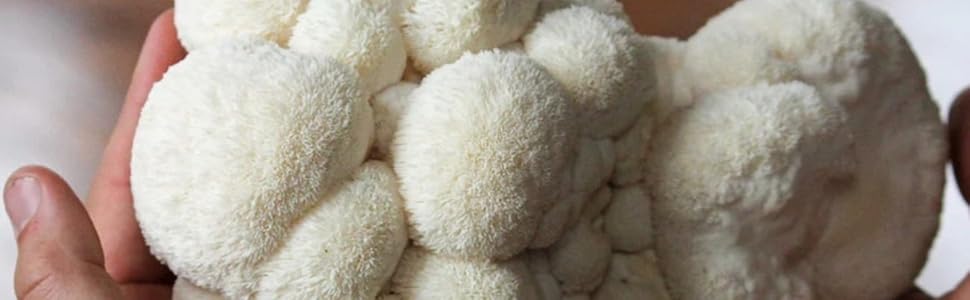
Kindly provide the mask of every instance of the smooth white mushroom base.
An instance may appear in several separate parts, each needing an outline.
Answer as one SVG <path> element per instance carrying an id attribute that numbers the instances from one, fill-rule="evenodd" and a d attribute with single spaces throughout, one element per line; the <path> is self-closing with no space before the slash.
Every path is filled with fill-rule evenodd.
<path id="1" fill-rule="evenodd" d="M 665 137 L 654 140 L 650 174 L 655 202 L 654 218 L 659 262 L 675 299 L 719 297 L 754 298 L 890 299 L 908 289 L 921 268 L 937 228 L 946 153 L 944 133 L 935 104 L 931 101 L 918 62 L 888 17 L 862 2 L 833 0 L 807 1 L 747 0 L 719 15 L 687 42 L 683 69 L 696 103 L 658 132 Z"/>

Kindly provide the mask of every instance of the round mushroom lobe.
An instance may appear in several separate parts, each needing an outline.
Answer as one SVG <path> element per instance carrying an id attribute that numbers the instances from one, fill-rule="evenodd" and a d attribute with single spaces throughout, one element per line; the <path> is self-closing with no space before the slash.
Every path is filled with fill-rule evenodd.
<path id="1" fill-rule="evenodd" d="M 243 296 L 252 293 L 258 279 L 257 267 L 282 246 L 290 231 L 289 224 L 321 200 L 359 167 L 366 154 L 374 130 L 370 108 L 359 92 L 353 71 L 333 60 L 312 58 L 287 51 L 267 42 L 251 40 L 191 52 L 183 61 L 173 66 L 154 87 L 142 112 L 132 149 L 131 184 L 136 216 L 152 252 L 177 274 L 204 288 L 219 290 L 230 296 Z"/>
<path id="2" fill-rule="evenodd" d="M 418 244 L 442 255 L 469 258 L 509 258 L 523 251 L 532 240 L 544 212 L 553 205 L 561 193 L 561 187 L 575 142 L 575 126 L 571 119 L 575 111 L 558 82 L 530 59 L 522 55 L 505 52 L 485 52 L 467 55 L 455 63 L 441 68 L 428 75 L 410 98 L 410 106 L 400 122 L 393 153 L 413 231 L 413 239 Z"/>

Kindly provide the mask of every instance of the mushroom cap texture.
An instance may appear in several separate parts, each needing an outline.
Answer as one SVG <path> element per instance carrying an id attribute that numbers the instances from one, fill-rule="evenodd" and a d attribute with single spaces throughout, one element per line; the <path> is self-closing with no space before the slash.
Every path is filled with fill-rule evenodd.
<path id="1" fill-rule="evenodd" d="M 294 224 L 287 239 L 289 243 L 273 257 L 263 264 L 258 299 L 307 299 L 314 298 L 337 299 L 374 299 L 392 275 L 408 242 L 403 203 L 398 193 L 397 180 L 389 166 L 382 162 L 367 162 L 357 170 L 357 174 L 338 191 L 310 211 Z"/>
<path id="2" fill-rule="evenodd" d="M 938 225 L 947 148 L 943 126 L 914 53 L 888 17 L 859 0 L 744 0 L 725 11 L 686 41 L 638 35 L 616 0 L 176 0 L 176 26 L 189 57 L 172 67 L 153 88 L 141 115 L 132 150 L 131 184 L 136 216 L 150 250 L 178 276 L 173 292 L 175 299 L 654 299 L 891 299 L 910 287 L 924 262 Z"/>
<path id="3" fill-rule="evenodd" d="M 391 150 L 400 119 L 410 102 L 408 98 L 419 85 L 408 82 L 400 82 L 389 87 L 377 94 L 372 98 L 371 103 L 374 113 L 375 127 L 374 155 L 388 160 L 391 156 Z"/>
<path id="4" fill-rule="evenodd" d="M 253 289 L 257 274 L 252 271 L 285 243 L 290 223 L 319 201 L 340 182 L 351 175 L 364 159 L 374 129 L 370 108 L 359 92 L 353 71 L 329 59 L 316 59 L 283 50 L 273 44 L 256 40 L 193 51 L 181 62 L 173 66 L 153 88 L 142 112 L 132 149 L 131 184 L 137 218 L 152 252 L 176 273 L 203 287 L 224 289 L 228 294 L 247 293 Z"/>
<path id="5" fill-rule="evenodd" d="M 172 288 L 172 300 L 221 300 L 224 298 L 219 294 L 209 290 L 198 287 L 182 277 L 178 277 Z"/>
<path id="6" fill-rule="evenodd" d="M 574 106 L 567 99 L 561 85 L 539 66 L 523 55 L 506 52 L 485 52 L 469 55 L 428 75 L 410 98 L 410 106 L 400 122 L 393 152 L 396 170 L 400 176 L 402 193 L 407 200 L 406 204 L 416 243 L 447 256 L 473 258 L 508 258 L 524 250 L 533 238 L 544 211 L 551 207 L 562 193 L 562 181 L 575 144 Z"/>
<path id="7" fill-rule="evenodd" d="M 562 239 L 549 248 L 549 258 L 551 266 L 551 274 L 560 280 L 562 289 L 565 294 L 584 292 L 592 292 L 603 280 L 608 269 L 611 252 L 609 238 L 602 232 L 592 227 L 589 220 L 581 220 L 572 230 L 563 235 Z"/>
<path id="8" fill-rule="evenodd" d="M 653 156 L 656 173 L 649 176 L 655 183 L 657 211 L 653 215 L 659 241 L 658 250 L 668 283 L 677 298 L 697 299 L 718 295 L 734 298 L 812 298 L 810 265 L 801 263 L 826 226 L 828 200 L 848 184 L 855 161 L 846 156 L 851 145 L 843 111 L 835 104 L 823 101 L 812 87 L 799 83 L 781 85 L 747 87 L 723 92 L 704 99 L 675 119 L 673 127 L 659 135 Z"/>
<path id="9" fill-rule="evenodd" d="M 400 80 L 408 63 L 402 34 L 394 20 L 394 7 L 384 1 L 372 0 L 314 0 L 309 2 L 305 13 L 301 15 L 292 30 L 292 37 L 289 42 L 290 49 L 302 53 L 333 57 L 355 69 L 361 77 L 362 89 L 368 94 L 373 94 Z"/>
<path id="10" fill-rule="evenodd" d="M 406 11 L 403 17 L 403 31 L 408 52 L 418 70 L 428 72 L 457 60 L 466 52 L 475 52 L 495 48 L 516 40 L 532 25 L 540 0 L 411 0 L 410 9 Z"/>
<path id="11" fill-rule="evenodd" d="M 586 135 L 596 138 L 614 136 L 626 129 L 638 118 L 646 102 L 655 95 L 655 74 L 647 60 L 649 56 L 648 50 L 641 47 L 635 40 L 636 34 L 631 26 L 620 19 L 583 6 L 575 6 L 547 14 L 523 40 L 527 54 L 544 67 L 558 80 L 563 83 L 573 100 L 577 102 L 583 114 L 580 121 L 584 123 Z"/>
<path id="12" fill-rule="evenodd" d="M 650 199 L 640 186 L 635 186 L 616 190 L 613 194 L 614 198 L 604 214 L 604 225 L 605 231 L 611 242 L 614 249 L 632 253 L 647 250 L 653 243 L 653 228 L 650 218 L 646 216 L 651 216 Z"/>
<path id="13" fill-rule="evenodd" d="M 577 156 L 573 167 L 572 188 L 574 192 L 585 193 L 593 192 L 604 184 L 609 181 L 610 177 L 613 173 L 616 160 L 616 153 L 614 143 L 608 139 L 594 140 L 584 138 L 579 141 Z"/>
<path id="14" fill-rule="evenodd" d="M 479 260 L 458 259 L 437 255 L 418 247 L 410 247 L 405 251 L 397 271 L 391 281 L 389 294 L 399 296 L 404 299 L 537 299 L 539 292 L 523 258 L 519 257 L 499 262 Z"/>
<path id="15" fill-rule="evenodd" d="M 859 1 L 748 0 L 740 3 L 713 19 L 688 42 L 684 67 L 696 103 L 671 121 L 653 144 L 648 180 L 653 181 L 655 230 L 660 265 L 675 298 L 735 297 L 744 298 L 890 299 L 908 289 L 923 263 L 937 227 L 946 158 L 946 145 L 937 107 L 929 97 L 921 68 L 902 36 L 884 14 Z M 731 57 L 730 64 L 719 57 Z"/>
<path id="16" fill-rule="evenodd" d="M 924 262 L 937 227 L 946 158 L 946 145 L 937 107 L 930 98 L 920 66 L 902 36 L 886 15 L 859 1 L 744 0 L 712 20 L 688 42 L 684 69 L 697 103 L 659 131 L 663 137 L 654 141 L 649 180 L 653 181 L 655 230 L 660 265 L 675 298 L 695 299 L 713 297 L 768 298 L 889 299 L 908 289 Z"/>
<path id="17" fill-rule="evenodd" d="M 593 295 L 593 300 L 638 300 L 642 299 L 659 300 L 667 300 L 671 299 L 664 284 L 664 280 L 657 264 L 657 259 L 653 251 L 645 251 L 631 254 L 623 253 L 613 254 L 610 264 L 609 271 L 603 283 Z"/>
<path id="18" fill-rule="evenodd" d="M 290 37 L 291 28 L 296 22 L 298 17 L 304 10 L 308 0 L 275 0 L 271 1 L 255 0 L 177 0 L 174 7 L 175 12 L 174 20 L 178 34 L 183 46 L 190 52 L 201 48 L 240 39 L 261 39 L 271 41 L 281 45 L 286 45 Z"/>

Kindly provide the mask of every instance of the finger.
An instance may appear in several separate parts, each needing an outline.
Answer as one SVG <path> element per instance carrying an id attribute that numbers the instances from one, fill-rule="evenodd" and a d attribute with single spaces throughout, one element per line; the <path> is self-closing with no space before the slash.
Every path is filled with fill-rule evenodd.
<path id="1" fill-rule="evenodd" d="M 181 60 L 185 54 L 176 37 L 171 9 L 157 18 L 149 31 L 135 70 L 128 94 L 111 138 L 103 155 L 102 163 L 91 189 L 87 205 L 95 226 L 102 239 L 102 245 L 106 255 L 106 268 L 114 279 L 123 283 L 154 283 L 174 280 L 167 269 L 150 255 L 135 219 L 129 183 L 131 146 L 140 113 L 152 85 L 160 79 L 169 66 Z"/>
<path id="2" fill-rule="evenodd" d="M 73 192 L 61 178 L 49 170 L 39 167 L 26 167 L 15 172 L 7 182 L 4 192 L 4 204 L 17 235 L 18 253 L 15 275 L 15 291 L 18 299 L 118 299 L 121 295 L 120 290 L 104 269 L 103 257 L 97 235 L 83 206 Z"/>
<path id="3" fill-rule="evenodd" d="M 958 186 L 965 197 L 970 195 L 970 88 L 961 94 L 952 104 L 949 115 L 949 137 L 951 148 L 951 156 L 953 160 L 954 173 Z"/>
<path id="4" fill-rule="evenodd" d="M 967 276 L 955 290 L 949 293 L 940 299 L 949 300 L 963 300 L 970 299 L 970 276 Z"/>
<path id="5" fill-rule="evenodd" d="M 184 58 L 185 52 L 181 47 L 177 38 L 173 21 L 173 12 L 169 10 L 160 15 L 152 25 L 147 36 L 133 74 L 127 95 L 114 131 L 106 148 L 101 167 L 98 174 L 101 181 L 111 184 L 115 188 L 127 189 L 128 185 L 130 154 L 131 145 L 141 110 L 154 83 L 160 80 L 169 67 Z"/>

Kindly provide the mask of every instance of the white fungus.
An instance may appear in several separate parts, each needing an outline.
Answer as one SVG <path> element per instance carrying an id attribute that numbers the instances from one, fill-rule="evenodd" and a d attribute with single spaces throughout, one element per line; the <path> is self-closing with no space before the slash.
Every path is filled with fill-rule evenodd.
<path id="1" fill-rule="evenodd" d="M 572 120 L 575 111 L 561 87 L 553 78 L 525 56 L 504 52 L 486 52 L 467 56 L 428 75 L 411 97 L 409 110 L 401 119 L 394 149 L 395 168 L 401 178 L 402 191 L 414 230 L 416 243 L 443 255 L 471 258 L 506 258 L 521 252 L 531 241 L 544 211 L 551 207 L 559 197 L 561 184 L 574 144 L 575 126 Z"/>
<path id="2" fill-rule="evenodd" d="M 580 139 L 575 165 L 573 168 L 573 192 L 580 193 L 591 193 L 608 182 L 612 174 L 616 159 L 616 155 L 613 142 L 607 139 L 599 140 L 584 139 Z"/>
<path id="3" fill-rule="evenodd" d="M 614 136 L 631 126 L 638 117 L 645 104 L 655 93 L 654 72 L 644 60 L 648 57 L 647 50 L 642 48 L 635 40 L 636 34 L 630 25 L 615 17 L 607 15 L 586 7 L 576 6 L 548 14 L 536 25 L 535 29 L 523 38 L 525 49 L 529 56 L 543 66 L 566 87 L 574 101 L 580 106 L 586 135 L 595 138 Z"/>
<path id="4" fill-rule="evenodd" d="M 351 175 L 364 159 L 373 129 L 370 107 L 358 91 L 353 71 L 331 60 L 314 59 L 283 50 L 272 44 L 257 40 L 195 50 L 168 71 L 162 80 L 155 85 L 142 112 L 133 145 L 131 184 L 137 218 L 153 253 L 176 273 L 205 288 L 219 289 L 230 295 L 247 295 L 257 279 L 253 269 L 283 243 L 289 229 L 288 224 L 313 205 L 342 180 Z"/>
<path id="5" fill-rule="evenodd" d="M 372 98 L 371 103 L 374 112 L 375 130 L 374 155 L 380 158 L 385 158 L 390 160 L 391 154 L 391 149 L 400 119 L 409 103 L 408 99 L 410 95 L 419 85 L 408 82 L 400 82 L 389 87 L 379 93 Z"/>
<path id="6" fill-rule="evenodd" d="M 240 39 L 261 39 L 274 42 L 280 45 L 286 45 L 290 37 L 291 28 L 305 8 L 307 0 L 276 0 L 272 1 L 250 0 L 179 0 L 175 2 L 174 20 L 181 43 L 187 50 L 192 51 L 206 47 Z"/>
<path id="7" fill-rule="evenodd" d="M 814 88 L 800 83 L 782 85 L 745 87 L 714 94 L 701 100 L 691 109 L 675 117 L 669 130 L 662 131 L 655 144 L 650 173 L 656 200 L 654 214 L 660 263 L 675 298 L 694 299 L 725 296 L 731 298 L 818 298 L 811 289 L 813 267 L 804 248 L 815 244 L 826 229 L 831 202 L 854 182 L 855 160 L 849 156 L 851 144 L 843 108 L 821 99 Z"/>
<path id="8" fill-rule="evenodd" d="M 939 204 L 946 154 L 944 135 L 936 106 L 929 97 L 918 62 L 886 15 L 859 1 L 784 1 L 746 0 L 717 17 L 688 42 L 685 68 L 695 96 L 703 100 L 662 133 L 670 138 L 653 143 L 660 150 L 647 158 L 652 161 L 669 161 L 655 166 L 648 178 L 657 182 L 655 219 L 660 263 L 676 298 L 710 295 L 771 298 L 788 296 L 840 299 L 890 299 L 909 288 L 922 266 L 938 224 Z M 829 107 L 830 112 L 800 117 L 791 116 L 791 108 L 759 112 L 754 124 L 741 115 L 753 95 L 778 93 L 802 89 L 801 96 L 772 97 L 794 99 L 802 105 Z M 730 64 L 720 59 L 697 59 L 716 50 L 734 58 Z M 687 132 L 704 128 L 719 138 L 705 140 L 698 134 Z M 748 145 L 764 144 L 764 150 L 732 148 L 740 145 L 739 140 Z M 771 88 L 762 85 L 787 81 L 804 82 Z M 677 233 L 669 229 L 696 226 L 694 231 Z M 724 282 L 716 292 L 703 282 Z M 676 171 L 693 168 L 705 168 L 704 174 Z M 718 101 L 734 104 L 730 107 L 716 108 Z M 840 133 L 817 134 L 838 127 Z M 818 111 L 811 107 L 802 107 L 801 113 Z M 798 130 L 784 130 L 805 121 Z M 711 123 L 711 118 L 735 121 Z M 785 263 L 768 263 L 782 256 Z M 712 249 L 733 249 L 714 254 Z M 713 161 L 732 162 L 732 167 Z M 779 138 L 765 138 L 769 132 Z M 734 142 L 723 139 L 735 135 Z"/>
<path id="9" fill-rule="evenodd" d="M 604 214 L 605 231 L 611 242 L 613 249 L 628 252 L 638 252 L 648 249 L 653 240 L 653 228 L 651 221 L 650 199 L 639 186 L 634 186 L 617 190 L 613 194 L 613 199 Z"/>
<path id="10" fill-rule="evenodd" d="M 619 2 L 612 0 L 176 0 L 175 26 L 188 55 L 153 86 L 134 137 L 130 178 L 136 217 L 152 253 L 176 274 L 173 299 L 599 299 L 892 299 L 913 285 L 938 226 L 946 151 L 945 132 L 920 67 L 906 41 L 886 15 L 857 0 L 744 0 L 717 16 L 687 41 L 637 35 Z"/>
<path id="11" fill-rule="evenodd" d="M 264 299 L 374 299 L 393 273 L 408 241 L 403 204 L 397 192 L 397 180 L 389 166 L 381 162 L 369 162 L 362 165 L 353 179 L 341 188 L 338 192 L 307 212 L 291 229 L 286 243 L 275 256 L 262 264 L 260 268 L 261 278 L 257 298 Z"/>
<path id="12" fill-rule="evenodd" d="M 175 282 L 172 288 L 172 300 L 220 300 L 224 299 L 221 295 L 215 292 L 201 288 L 195 285 L 180 276 Z"/>
<path id="13" fill-rule="evenodd" d="M 411 0 L 410 7 L 405 11 L 403 32 L 409 55 L 413 59 L 418 70 L 426 73 L 457 60 L 466 52 L 474 52 L 491 49 L 519 39 L 532 23 L 540 0 Z"/>
<path id="14" fill-rule="evenodd" d="M 600 216 L 610 204 L 614 193 L 612 188 L 608 187 L 602 187 L 594 193 L 587 203 L 582 208 L 580 216 L 587 219 L 591 220 L 598 216 Z"/>
<path id="15" fill-rule="evenodd" d="M 644 168 L 643 163 L 646 158 L 650 138 L 654 130 L 653 125 L 655 121 L 652 117 L 644 114 L 637 120 L 635 124 L 624 133 L 617 138 L 614 149 L 615 164 L 612 176 L 610 182 L 617 186 L 628 186 L 642 181 L 644 173 Z"/>
<path id="16" fill-rule="evenodd" d="M 551 273 L 551 268 L 546 251 L 529 251 L 526 255 L 526 262 L 529 270 L 533 275 L 540 297 L 539 299 L 548 300 L 556 300 L 561 299 L 562 293 L 559 282 Z"/>
<path id="17" fill-rule="evenodd" d="M 551 266 L 551 272 L 561 283 L 561 287 L 564 293 L 568 294 L 580 292 L 592 292 L 601 283 L 608 268 L 611 251 L 609 240 L 603 233 L 593 228 L 588 220 L 581 220 L 575 227 L 564 235 L 562 239 L 549 248 L 549 258 Z"/>
<path id="18" fill-rule="evenodd" d="M 644 299 L 657 300 L 667 300 L 671 299 L 667 291 L 663 278 L 656 261 L 656 257 L 652 251 L 644 251 L 639 253 L 631 254 L 619 253 L 613 254 L 606 279 L 593 295 L 593 300 L 640 300 Z"/>
<path id="19" fill-rule="evenodd" d="M 579 194 L 568 194 L 567 196 L 561 197 L 553 207 L 544 213 L 539 223 L 535 234 L 528 247 L 532 249 L 546 248 L 559 240 L 561 236 L 571 224 L 575 220 L 574 216 L 578 215 L 578 211 L 580 210 L 583 203 L 583 195 Z"/>
<path id="20" fill-rule="evenodd" d="M 391 281 L 390 293 L 405 299 L 537 299 L 539 291 L 530 274 L 525 262 L 522 257 L 500 262 L 449 258 L 437 255 L 420 248 L 412 247 L 405 251 L 399 266 Z"/>
<path id="21" fill-rule="evenodd" d="M 402 34 L 393 18 L 394 8 L 389 2 L 374 0 L 310 0 L 305 13 L 301 15 L 293 29 L 292 37 L 289 42 L 290 49 L 305 54 L 333 57 L 355 69 L 360 76 L 362 88 L 367 94 L 373 94 L 392 84 L 401 80 L 407 61 Z"/>

